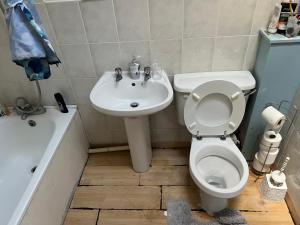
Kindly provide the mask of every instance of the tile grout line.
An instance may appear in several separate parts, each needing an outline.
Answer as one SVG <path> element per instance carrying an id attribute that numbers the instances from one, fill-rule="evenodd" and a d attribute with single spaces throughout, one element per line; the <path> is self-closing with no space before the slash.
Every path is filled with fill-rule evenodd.
<path id="1" fill-rule="evenodd" d="M 118 67 L 120 66 L 121 62 L 122 55 L 121 50 L 121 44 L 119 32 L 119 26 L 117 20 L 116 12 L 115 1 L 113 0 L 111 0 L 112 4 L 113 10 L 114 19 L 116 32 L 117 38 L 118 52 L 119 50 L 118 55 L 118 65 L 119 63 Z M 99 75 L 100 76 L 103 74 Z M 115 41 L 114 43 L 116 43 Z"/>
<path id="2" fill-rule="evenodd" d="M 80 15 L 81 21 L 83 25 L 84 32 L 87 43 L 86 42 L 89 51 L 89 55 L 91 60 L 91 62 L 93 66 L 93 71 L 96 77 L 98 76 L 97 74 L 95 62 L 94 62 L 92 53 L 91 48 L 89 43 L 89 39 L 87 33 L 86 25 L 84 20 L 83 17 L 81 6 L 82 3 L 80 2 L 77 3 Z"/>
<path id="3" fill-rule="evenodd" d="M 153 57 L 154 53 L 153 55 L 153 44 L 151 30 L 151 25 L 150 10 L 150 0 L 148 0 L 147 3 L 148 8 L 147 13 L 148 13 L 147 17 L 148 15 L 149 29 L 148 27 L 149 36 L 147 42 L 148 40 L 149 54 L 149 60 L 151 65 L 150 65 L 151 67 L 154 62 L 153 61 L 154 58 Z"/>
<path id="4" fill-rule="evenodd" d="M 214 67 L 216 66 L 214 66 L 216 51 L 217 41 L 219 28 L 220 12 L 220 6 L 221 4 L 219 0 L 217 3 L 217 16 L 216 21 L 215 34 L 213 38 L 213 47 L 211 59 L 211 71 L 214 71 Z"/>
<path id="5" fill-rule="evenodd" d="M 258 1 L 260 0 L 256 0 L 254 9 L 252 15 L 251 21 L 250 34 L 249 33 L 247 44 L 243 58 L 242 68 L 243 70 L 246 66 L 248 58 L 248 53 L 250 46 L 250 44 L 251 36 L 253 32 L 254 20 L 256 11 L 258 6 Z"/>
<path id="6" fill-rule="evenodd" d="M 183 57 L 184 41 L 184 34 L 185 18 L 185 0 L 182 0 L 181 5 L 182 3 L 181 20 L 181 43 L 180 60 L 180 70 L 179 68 L 180 73 L 181 73 L 185 72 L 183 70 L 184 65 L 183 67 Z"/>

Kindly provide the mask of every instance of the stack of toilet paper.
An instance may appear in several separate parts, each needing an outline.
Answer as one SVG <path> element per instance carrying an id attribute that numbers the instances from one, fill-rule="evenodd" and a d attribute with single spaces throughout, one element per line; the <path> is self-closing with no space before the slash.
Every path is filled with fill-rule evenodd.
<path id="1" fill-rule="evenodd" d="M 283 114 L 273 107 L 269 106 L 262 112 L 262 116 L 267 123 L 267 125 L 259 146 L 259 151 L 255 154 L 255 158 L 252 166 L 255 171 L 264 173 L 270 171 L 270 168 L 274 162 L 279 152 L 279 147 L 282 140 L 282 137 L 279 132 L 283 125 L 286 118 Z"/>

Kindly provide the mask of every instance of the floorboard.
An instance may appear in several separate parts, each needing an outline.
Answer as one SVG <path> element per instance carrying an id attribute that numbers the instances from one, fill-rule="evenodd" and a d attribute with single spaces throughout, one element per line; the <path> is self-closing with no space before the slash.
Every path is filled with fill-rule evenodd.
<path id="1" fill-rule="evenodd" d="M 200 221 L 208 221 L 214 219 L 201 210 L 201 206 L 198 188 L 194 184 L 189 174 L 188 163 L 189 151 L 186 149 L 158 149 L 153 151 L 152 167 L 145 173 L 138 174 L 132 170 L 130 156 L 128 151 L 100 153 L 90 155 L 79 185 L 76 190 L 67 216 L 63 225 L 166 225 L 167 221 L 164 213 L 168 200 L 175 199 L 185 200 L 193 210 L 193 216 Z M 293 223 L 287 206 L 285 201 L 277 202 L 273 202 L 263 199 L 260 193 L 260 186 L 261 180 L 255 182 L 256 178 L 254 174 L 250 173 L 248 184 L 241 194 L 236 198 L 230 200 L 229 207 L 240 210 L 245 217 L 249 225 L 292 225 Z"/>

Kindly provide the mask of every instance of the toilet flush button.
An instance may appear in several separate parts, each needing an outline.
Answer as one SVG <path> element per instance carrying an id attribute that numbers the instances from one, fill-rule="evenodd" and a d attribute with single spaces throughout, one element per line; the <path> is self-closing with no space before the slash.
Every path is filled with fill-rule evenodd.
<path id="1" fill-rule="evenodd" d="M 196 125 L 196 122 L 193 122 L 193 123 L 189 125 L 190 130 L 191 129 L 194 129 Z"/>
<path id="2" fill-rule="evenodd" d="M 232 100 L 236 99 L 240 94 L 240 92 L 235 92 L 237 93 L 234 93 L 231 97 Z"/>
<path id="3" fill-rule="evenodd" d="M 194 100 L 199 101 L 200 99 L 200 97 L 195 93 L 192 94 Z"/>
<path id="4" fill-rule="evenodd" d="M 233 129 L 237 128 L 236 127 L 236 124 L 232 122 L 229 122 L 229 127 Z"/>

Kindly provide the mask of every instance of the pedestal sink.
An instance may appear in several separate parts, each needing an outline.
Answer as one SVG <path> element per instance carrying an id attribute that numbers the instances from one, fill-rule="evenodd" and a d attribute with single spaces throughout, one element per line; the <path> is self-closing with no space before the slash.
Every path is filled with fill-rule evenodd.
<path id="1" fill-rule="evenodd" d="M 124 117 L 125 124 L 130 151 L 133 167 L 136 172 L 143 172 L 147 171 L 150 165 L 152 157 L 152 153 L 149 122 L 149 115 L 162 110 L 168 106 L 173 101 L 173 90 L 166 73 L 163 70 L 160 78 L 156 79 L 151 78 L 144 82 L 144 76 L 142 72 L 140 78 L 136 80 L 131 79 L 126 71 L 122 73 L 123 80 L 116 81 L 115 74 L 114 72 L 107 72 L 103 74 L 92 90 L 90 96 L 91 103 L 96 110 L 109 115 Z"/>

